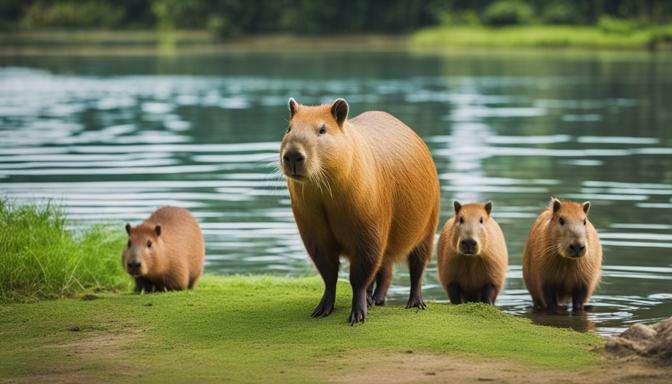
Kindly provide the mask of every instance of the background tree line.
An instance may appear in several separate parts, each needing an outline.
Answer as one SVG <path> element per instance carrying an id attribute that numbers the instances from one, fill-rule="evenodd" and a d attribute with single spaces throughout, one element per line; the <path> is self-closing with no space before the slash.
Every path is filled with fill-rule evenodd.
<path id="1" fill-rule="evenodd" d="M 625 20 L 632 25 L 647 25 L 668 23 L 672 18 L 672 1 L 664 0 L 321 0 L 117 0 L 1 0 L 0 5 L 0 27 L 6 30 L 57 29 L 104 29 L 117 28 L 136 29 L 159 28 L 182 29 L 208 29 L 222 36 L 278 32 L 301 34 L 384 33 L 405 33 L 421 27 L 439 24 L 489 25 L 494 26 L 535 23 L 592 25 L 604 21 Z"/>

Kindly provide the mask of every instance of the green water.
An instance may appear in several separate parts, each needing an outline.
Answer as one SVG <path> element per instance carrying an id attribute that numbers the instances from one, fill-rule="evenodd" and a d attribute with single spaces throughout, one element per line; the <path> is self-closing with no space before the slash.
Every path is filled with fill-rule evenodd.
<path id="1" fill-rule="evenodd" d="M 456 53 L 434 54 L 343 52 L 295 52 L 163 57 L 0 57 L 0 192 L 21 203 L 51 198 L 63 204 L 76 225 L 105 221 L 117 223 L 121 232 L 125 221 L 138 222 L 160 205 L 173 204 L 190 208 L 202 223 L 207 243 L 207 273 L 261 273 L 299 275 L 315 273 L 296 231 L 284 183 L 276 171 L 277 151 L 286 125 L 288 96 L 310 105 L 345 96 L 351 104 L 351 115 L 374 108 L 390 112 L 415 129 L 430 145 L 440 174 L 442 190 L 442 224 L 450 213 L 453 201 L 494 201 L 494 214 L 507 236 L 511 264 L 505 289 L 497 303 L 506 311 L 531 317 L 542 323 L 610 333 L 637 321 L 655 321 L 672 313 L 672 57 L 637 54 L 555 54 L 548 52 Z M 592 202 L 591 217 L 600 233 L 604 248 L 603 282 L 592 299 L 593 311 L 585 316 L 537 316 L 529 310 L 531 302 L 521 280 L 521 254 L 530 224 L 551 195 Z M 392 303 L 404 303 L 408 290 L 408 275 L 404 266 L 398 267 L 391 293 Z M 446 302 L 432 261 L 425 280 L 426 298 Z"/>

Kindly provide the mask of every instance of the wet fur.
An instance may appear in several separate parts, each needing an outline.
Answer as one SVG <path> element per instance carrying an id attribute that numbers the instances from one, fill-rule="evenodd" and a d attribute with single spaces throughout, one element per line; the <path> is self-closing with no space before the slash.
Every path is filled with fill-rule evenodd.
<path id="1" fill-rule="evenodd" d="M 473 218 L 484 217 L 482 236 L 484 238 L 480 240 L 484 245 L 478 255 L 463 255 L 458 249 L 461 229 L 456 220 L 456 216 L 451 217 L 445 224 L 439 240 L 438 251 L 438 273 L 442 286 L 448 294 L 452 304 L 459 304 L 465 302 L 482 302 L 494 304 L 496 298 L 503 287 L 508 263 L 508 254 L 504 236 L 498 224 L 483 208 L 483 204 L 468 204 L 461 207 L 459 214 Z"/>
<path id="2" fill-rule="evenodd" d="M 577 259 L 572 259 L 562 256 L 558 251 L 558 239 L 555 230 L 558 225 L 557 219 L 559 214 L 572 218 L 585 217 L 581 204 L 569 201 L 562 201 L 561 210 L 553 214 L 552 202 L 546 210 L 541 213 L 532 226 L 524 251 L 523 266 L 523 275 L 525 284 L 532 297 L 536 309 L 546 309 L 554 312 L 561 306 L 566 305 L 573 299 L 573 310 L 581 310 L 594 291 L 599 281 L 602 258 L 602 250 L 597 232 L 588 218 L 586 222 L 586 255 Z M 548 297 L 556 297 L 557 303 L 548 302 Z"/>
<path id="3" fill-rule="evenodd" d="M 155 249 L 151 260 L 142 260 L 147 263 L 148 270 L 143 276 L 135 277 L 135 292 L 150 292 L 191 289 L 196 285 L 202 273 L 205 253 L 204 242 L 200 228 L 196 220 L 189 211 L 178 207 L 164 206 L 156 211 L 146 220 L 138 226 L 131 228 L 131 233 L 129 237 L 134 246 L 142 246 L 147 240 L 151 240 Z M 129 254 L 128 248 L 124 253 L 123 261 L 125 267 Z M 156 225 L 161 225 L 161 233 L 157 237 L 155 230 Z"/>
<path id="4" fill-rule="evenodd" d="M 303 243 L 325 282 L 325 294 L 313 313 L 315 317 L 328 315 L 333 310 L 340 255 L 350 260 L 350 280 L 353 290 L 353 301 L 350 323 L 364 321 L 367 306 L 374 303 L 382 305 L 391 282 L 393 262 L 407 258 L 411 275 L 411 291 L 408 307 L 424 307 L 421 294 L 422 275 L 431 255 L 439 214 L 439 185 L 437 172 L 428 147 L 412 130 L 399 120 L 384 112 L 366 112 L 350 120 L 346 120 L 340 128 L 330 111 L 331 105 L 313 106 L 301 106 L 289 124 L 313 125 L 320 122 L 327 122 L 329 133 L 339 135 L 335 144 L 322 152 L 310 147 L 308 160 L 320 165 L 312 179 L 303 183 L 287 178 L 293 212 Z M 286 136 L 282 146 L 288 141 Z"/>

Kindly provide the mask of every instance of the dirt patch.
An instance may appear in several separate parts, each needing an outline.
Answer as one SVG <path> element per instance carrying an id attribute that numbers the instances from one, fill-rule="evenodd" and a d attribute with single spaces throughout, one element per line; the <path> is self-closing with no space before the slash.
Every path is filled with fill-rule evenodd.
<path id="1" fill-rule="evenodd" d="M 638 358 L 606 361 L 596 367 L 574 370 L 554 370 L 512 363 L 503 359 L 490 359 L 455 357 L 440 355 L 401 352 L 382 355 L 378 353 L 365 359 L 354 361 L 350 359 L 329 362 L 330 367 L 336 367 L 342 373 L 332 375 L 326 379 L 333 383 L 383 383 L 387 384 L 404 383 L 556 383 L 581 384 L 634 383 L 640 382 L 655 383 L 668 383 L 672 373 L 672 368 L 653 364 Z"/>
<path id="2" fill-rule="evenodd" d="M 66 343 L 42 346 L 42 348 L 53 348 L 61 351 L 65 363 L 43 368 L 41 373 L 4 381 L 0 380 L 0 383 L 48 383 L 52 384 L 71 383 L 91 383 L 100 381 L 100 372 L 106 362 L 122 355 L 122 347 L 134 341 L 139 335 L 129 333 L 120 334 L 110 333 L 93 333 L 89 334 L 83 334 L 81 339 L 70 341 Z M 117 363 L 114 369 L 123 369 Z"/>

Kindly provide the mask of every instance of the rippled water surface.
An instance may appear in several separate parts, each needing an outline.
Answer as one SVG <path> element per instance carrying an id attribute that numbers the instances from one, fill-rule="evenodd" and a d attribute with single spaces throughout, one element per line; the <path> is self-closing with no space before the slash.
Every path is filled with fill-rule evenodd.
<path id="1" fill-rule="evenodd" d="M 342 95 L 351 102 L 351 115 L 370 109 L 388 110 L 414 128 L 429 143 L 440 173 L 442 192 L 442 224 L 452 211 L 451 201 L 494 201 L 494 214 L 507 236 L 511 264 L 505 290 L 497 302 L 506 311 L 531 317 L 543 323 L 611 333 L 637 321 L 655 321 L 672 313 L 672 61 L 669 57 L 620 55 L 556 55 L 536 53 L 415 55 L 407 53 L 309 53 L 241 54 L 190 57 L 80 58 L 50 57 L 0 58 L 0 192 L 21 203 L 51 198 L 63 204 L 76 225 L 105 221 L 117 224 L 121 232 L 125 221 L 138 222 L 160 205 L 173 204 L 190 208 L 201 221 L 207 242 L 206 270 L 211 273 L 261 273 L 301 275 L 314 273 L 297 233 L 284 184 L 276 171 L 277 150 L 287 122 L 286 100 L 290 95 L 305 103 L 325 102 Z M 591 217 L 600 233 L 604 249 L 603 281 L 592 300 L 594 308 L 587 316 L 537 316 L 530 311 L 531 300 L 522 283 L 521 261 L 523 246 L 532 221 L 551 195 L 592 202 Z M 398 266 L 391 294 L 393 302 L 404 303 L 409 285 L 405 266 Z M 426 298 L 446 302 L 433 261 L 425 281 Z"/>

